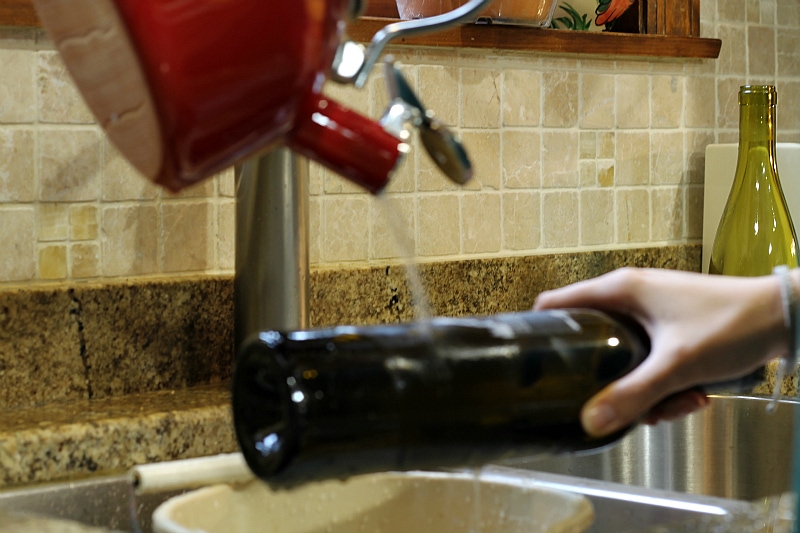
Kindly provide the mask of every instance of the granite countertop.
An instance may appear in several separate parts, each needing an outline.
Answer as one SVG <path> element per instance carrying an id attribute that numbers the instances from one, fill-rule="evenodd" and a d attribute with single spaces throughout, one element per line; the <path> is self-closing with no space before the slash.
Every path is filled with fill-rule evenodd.
<path id="1" fill-rule="evenodd" d="M 136 464 L 203 456 L 235 451 L 237 447 L 233 431 L 230 412 L 230 395 L 227 385 L 202 385 L 176 391 L 155 391 L 102 399 L 68 401 L 39 406 L 9 409 L 0 413 L 0 485 L 13 485 L 83 476 L 97 472 L 113 472 L 124 471 Z"/>
<path id="2" fill-rule="evenodd" d="M 233 281 L 229 276 L 140 280 L 117 284 L 31 287 L 0 290 L 0 487 L 123 471 L 137 464 L 226 453 L 237 449 L 231 422 L 229 384 L 233 362 Z M 700 245 L 681 246 L 424 264 L 420 268 L 434 314 L 454 316 L 475 315 L 529 309 L 539 292 L 625 266 L 657 267 L 699 271 Z M 314 271 L 309 281 L 311 325 L 389 323 L 413 319 L 414 304 L 402 265 Z"/>
<path id="3" fill-rule="evenodd" d="M 753 389 L 752 394 L 768 395 L 772 395 L 774 390 L 777 377 L 777 371 L 778 361 L 776 360 L 768 363 L 766 368 L 765 381 Z M 796 367 L 793 373 L 786 375 L 781 384 L 781 396 L 788 397 L 798 397 L 798 383 L 800 376 L 800 367 Z"/>

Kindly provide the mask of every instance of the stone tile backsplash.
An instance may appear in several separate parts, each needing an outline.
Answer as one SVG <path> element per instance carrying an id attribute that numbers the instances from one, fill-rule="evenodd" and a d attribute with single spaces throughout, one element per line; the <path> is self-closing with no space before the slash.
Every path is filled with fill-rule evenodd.
<path id="1" fill-rule="evenodd" d="M 711 142 L 736 142 L 738 124 L 737 89 L 743 83 L 776 83 L 779 91 L 779 140 L 800 142 L 800 12 L 796 0 L 763 1 L 756 10 L 750 0 L 702 0 L 703 34 L 724 40 L 717 60 L 631 58 L 402 47 L 391 50 L 403 64 L 403 71 L 428 107 L 465 139 L 476 170 L 475 180 L 463 189 L 447 182 L 414 140 L 413 150 L 386 191 L 386 201 L 377 201 L 319 165 L 311 165 L 311 262 L 318 268 L 398 261 L 406 253 L 431 261 L 693 243 L 701 239 L 704 149 Z M 232 170 L 174 196 L 139 178 L 106 140 L 71 83 L 60 60 L 40 31 L 0 29 L 0 284 L 12 285 L 73 280 L 231 273 L 234 266 L 234 179 Z M 326 93 L 365 114 L 378 118 L 388 103 L 382 74 L 378 69 L 364 90 L 328 85 Z"/>

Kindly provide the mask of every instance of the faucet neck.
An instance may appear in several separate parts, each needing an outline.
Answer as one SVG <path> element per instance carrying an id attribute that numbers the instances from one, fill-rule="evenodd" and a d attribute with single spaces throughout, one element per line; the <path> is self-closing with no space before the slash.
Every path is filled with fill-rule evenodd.
<path id="1" fill-rule="evenodd" d="M 234 290 L 235 342 L 237 353 L 244 340 L 254 333 L 266 329 L 303 329 L 308 327 L 308 202 L 307 187 L 309 168 L 308 161 L 283 147 L 262 156 L 246 161 L 237 172 L 236 215 L 236 262 Z"/>

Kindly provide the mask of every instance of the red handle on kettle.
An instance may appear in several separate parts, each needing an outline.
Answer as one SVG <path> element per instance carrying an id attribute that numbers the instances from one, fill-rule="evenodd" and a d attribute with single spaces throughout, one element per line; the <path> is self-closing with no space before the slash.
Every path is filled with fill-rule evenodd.
<path id="1" fill-rule="evenodd" d="M 321 163 L 372 193 L 378 193 L 385 187 L 407 150 L 405 143 L 385 131 L 378 123 L 351 110 L 317 93 L 312 93 L 302 110 L 296 118 L 294 129 L 287 141 L 287 145 L 293 150 Z"/>

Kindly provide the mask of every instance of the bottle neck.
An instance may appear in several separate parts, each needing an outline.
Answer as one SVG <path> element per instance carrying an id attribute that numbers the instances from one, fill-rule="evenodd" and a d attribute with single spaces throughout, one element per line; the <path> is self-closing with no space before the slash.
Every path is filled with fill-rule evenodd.
<path id="1" fill-rule="evenodd" d="M 775 141 L 775 109 L 774 105 L 762 104 L 740 104 L 739 139 L 740 147 L 747 144 L 774 145 Z"/>
<path id="2" fill-rule="evenodd" d="M 739 136 L 740 146 L 744 148 L 745 144 L 774 145 L 775 141 L 775 110 L 777 103 L 777 94 L 773 86 L 763 85 L 741 86 L 738 97 L 740 111 Z"/>
<path id="3" fill-rule="evenodd" d="M 736 175 L 734 181 L 734 191 L 751 189 L 743 184 L 754 180 L 759 181 L 766 179 L 770 181 L 774 180 L 777 172 L 776 164 L 775 113 L 777 98 L 774 88 L 770 86 L 745 86 L 740 89 L 739 96 L 740 121 L 739 126 L 739 145 Z"/>

